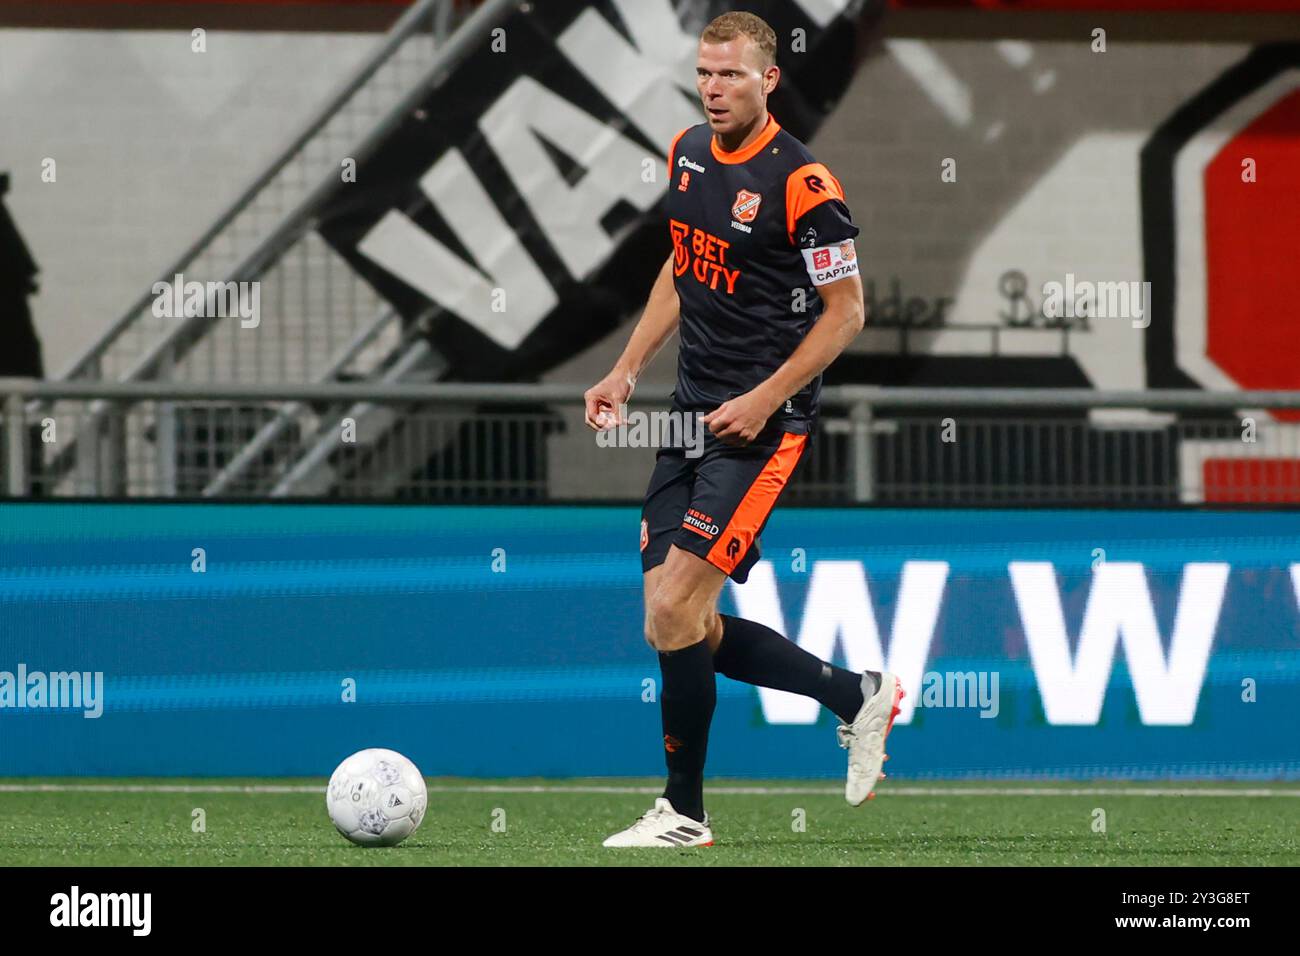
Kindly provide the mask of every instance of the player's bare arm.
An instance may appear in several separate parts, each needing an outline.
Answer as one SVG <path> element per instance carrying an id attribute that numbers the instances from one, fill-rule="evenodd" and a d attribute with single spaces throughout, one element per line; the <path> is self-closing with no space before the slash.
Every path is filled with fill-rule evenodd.
<path id="1" fill-rule="evenodd" d="M 728 444 L 743 445 L 753 440 L 776 410 L 833 362 L 862 330 L 865 320 L 862 285 L 859 276 L 851 275 L 818 288 L 825 305 L 823 313 L 788 360 L 761 384 L 750 391 L 724 403 L 701 419 L 716 437 Z"/>
<path id="2" fill-rule="evenodd" d="M 668 256 L 649 295 L 646 306 L 621 356 L 607 376 L 584 394 L 587 426 L 599 431 L 616 426 L 619 406 L 627 403 L 641 373 L 675 331 L 680 321 L 679 299 L 673 281 L 672 269 L 673 257 Z"/>

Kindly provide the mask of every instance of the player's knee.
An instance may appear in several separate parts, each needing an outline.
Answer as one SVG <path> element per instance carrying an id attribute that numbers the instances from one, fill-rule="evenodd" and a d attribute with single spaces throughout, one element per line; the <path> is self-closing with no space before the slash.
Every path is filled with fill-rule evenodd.
<path id="1" fill-rule="evenodd" d="M 718 650 L 723 634 L 723 623 L 721 615 L 713 608 L 706 617 L 705 626 L 705 638 L 714 654 Z"/>
<path id="2" fill-rule="evenodd" d="M 644 639 L 651 648 L 657 650 L 653 620 L 648 612 L 645 617 L 644 626 Z"/>
<path id="3" fill-rule="evenodd" d="M 688 604 L 672 594 L 671 590 L 661 588 L 651 600 L 647 612 L 647 641 L 659 651 L 674 650 L 697 642 L 702 638 L 703 622 Z"/>

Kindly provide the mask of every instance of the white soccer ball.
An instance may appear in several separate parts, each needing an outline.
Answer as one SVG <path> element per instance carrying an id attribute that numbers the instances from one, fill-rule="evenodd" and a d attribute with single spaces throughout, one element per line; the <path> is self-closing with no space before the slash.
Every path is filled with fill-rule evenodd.
<path id="1" fill-rule="evenodd" d="M 413 833 L 421 823 L 427 807 L 427 793 L 424 780 L 418 768 L 408 759 L 395 751 L 379 748 L 358 751 L 344 760 L 331 775 L 326 796 L 328 814 L 339 832 L 350 841 L 361 846 L 395 846 Z"/>

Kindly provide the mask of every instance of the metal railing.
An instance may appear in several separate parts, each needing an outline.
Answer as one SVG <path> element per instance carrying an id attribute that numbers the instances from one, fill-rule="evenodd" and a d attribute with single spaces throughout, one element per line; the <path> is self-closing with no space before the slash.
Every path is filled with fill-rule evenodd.
<path id="1" fill-rule="evenodd" d="M 657 452 L 652 440 L 637 447 L 603 447 L 583 422 L 582 385 L 356 383 L 312 385 L 50 382 L 0 378 L 5 486 L 10 496 L 261 498 L 299 497 L 487 501 L 639 500 Z M 996 505 L 1162 505 L 1204 503 L 1300 504 L 1300 392 L 1144 392 L 1026 389 L 886 389 L 843 385 L 824 389 L 822 415 L 809 450 L 785 498 L 795 504 Z M 631 409 L 650 413 L 669 410 L 670 388 L 642 385 Z M 65 473 L 50 468 L 66 436 L 82 428 L 74 467 Z M 102 409 L 92 433 L 84 428 L 92 406 Z"/>
<path id="2" fill-rule="evenodd" d="M 358 323 L 379 307 L 373 293 L 319 238 L 304 230 L 308 212 L 324 191 L 339 182 L 344 158 L 360 161 L 410 93 L 447 55 L 447 38 L 456 25 L 453 0 L 417 0 L 366 59 L 307 120 L 276 157 L 157 279 L 168 284 L 179 274 L 204 283 L 249 281 L 260 276 L 268 301 L 263 303 L 263 323 L 278 341 L 268 349 L 265 335 L 258 336 L 258 349 L 251 351 L 246 333 L 241 343 L 239 323 L 155 317 L 153 284 L 59 377 L 63 379 L 136 380 L 311 381 L 315 363 L 328 361 L 334 343 L 348 340 Z"/>
<path id="3" fill-rule="evenodd" d="M 308 120 L 277 157 L 157 280 L 170 286 L 177 276 L 209 286 L 257 282 L 260 305 L 256 332 L 242 328 L 238 317 L 216 321 L 200 316 L 155 316 L 155 282 L 62 374 L 62 380 L 214 382 L 326 382 L 338 378 L 366 378 L 382 368 L 411 363 L 412 340 L 387 305 L 315 230 L 315 212 L 341 181 L 343 160 L 361 164 L 436 82 L 468 53 L 516 0 L 488 0 L 470 14 L 457 13 L 453 0 L 417 0 L 364 62 Z M 76 481 L 87 486 L 86 463 L 99 460 L 98 452 L 80 453 L 77 432 L 84 431 L 92 443 L 119 424 L 103 419 L 106 407 L 101 401 L 74 418 L 48 471 L 62 481 L 77 467 L 83 469 Z M 284 427 L 283 414 L 249 436 L 263 441 Z M 170 435 L 170 421 L 136 426 Z M 237 476 L 227 472 L 218 483 L 222 487 Z M 235 465 L 238 472 L 254 451 Z"/>

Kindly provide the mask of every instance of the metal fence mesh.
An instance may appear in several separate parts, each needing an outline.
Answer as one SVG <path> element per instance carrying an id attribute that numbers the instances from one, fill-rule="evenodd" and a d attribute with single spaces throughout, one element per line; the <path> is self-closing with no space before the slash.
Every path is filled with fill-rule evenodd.
<path id="1" fill-rule="evenodd" d="M 513 398 L 467 398 L 434 395 L 447 386 L 396 386 L 400 399 L 361 386 L 318 386 L 303 395 L 193 397 L 60 397 L 38 402 L 14 394 L 5 402 L 3 455 L 10 493 L 54 496 L 407 499 L 438 501 L 632 501 L 644 494 L 657 446 L 603 447 L 584 422 L 579 388 L 565 401 L 515 385 Z M 1166 505 L 1204 502 L 1274 504 L 1300 503 L 1300 425 L 1276 415 L 1200 409 L 1110 415 L 1106 408 L 979 410 L 979 414 L 911 409 L 892 411 L 883 403 L 831 401 L 785 495 L 788 503 L 1001 506 L 1032 505 Z M 81 435 L 71 468 L 53 469 L 66 435 Z M 651 398 L 635 406 L 643 414 L 669 410 L 668 401 Z"/>
<path id="2" fill-rule="evenodd" d="M 425 0 L 404 17 L 376 56 L 348 81 L 276 161 L 159 281 L 171 282 L 178 273 L 185 282 L 221 283 L 238 278 L 261 282 L 263 322 L 257 330 L 242 329 L 237 320 L 213 319 L 193 337 L 176 335 L 181 316 L 155 314 L 153 294 L 140 298 L 114 325 L 113 329 L 69 370 L 65 378 L 116 381 L 135 379 L 225 382 L 308 382 L 322 380 L 334 353 L 380 305 L 372 290 L 308 227 L 289 234 L 265 261 L 271 263 L 255 276 L 238 276 L 242 265 L 277 234 L 323 183 L 342 177 L 343 164 L 425 76 L 443 39 L 466 17 L 448 0 Z"/>

